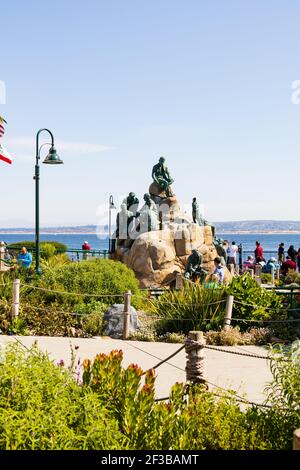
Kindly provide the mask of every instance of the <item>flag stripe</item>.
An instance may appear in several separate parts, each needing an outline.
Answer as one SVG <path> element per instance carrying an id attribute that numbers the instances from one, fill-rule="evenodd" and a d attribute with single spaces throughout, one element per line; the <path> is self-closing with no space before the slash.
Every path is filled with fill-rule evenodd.
<path id="1" fill-rule="evenodd" d="M 5 146 L 0 145 L 0 160 L 1 160 L 7 163 L 12 164 L 12 160 L 11 156 L 8 152 L 4 147 Z"/>
<path id="2" fill-rule="evenodd" d="M 0 154 L 0 160 L 2 160 L 7 163 L 12 164 L 12 160 L 7 157 L 3 156 L 5 155 Z"/>

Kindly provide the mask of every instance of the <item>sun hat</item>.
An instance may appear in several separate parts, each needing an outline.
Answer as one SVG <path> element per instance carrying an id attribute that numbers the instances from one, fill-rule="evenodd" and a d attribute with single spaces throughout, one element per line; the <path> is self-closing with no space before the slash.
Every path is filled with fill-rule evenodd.
<path id="1" fill-rule="evenodd" d="M 271 256 L 270 261 L 275 262 L 276 260 L 276 258 L 275 257 L 272 257 Z"/>

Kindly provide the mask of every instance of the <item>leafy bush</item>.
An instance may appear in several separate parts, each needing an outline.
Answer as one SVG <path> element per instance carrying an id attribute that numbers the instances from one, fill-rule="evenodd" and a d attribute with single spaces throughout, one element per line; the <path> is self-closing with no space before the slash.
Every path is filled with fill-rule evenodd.
<path id="1" fill-rule="evenodd" d="M 119 430 L 117 421 L 108 412 L 91 389 L 83 388 L 74 380 L 70 371 L 54 365 L 47 356 L 43 355 L 37 348 L 33 347 L 28 355 L 18 346 L 14 345 L 7 350 L 4 363 L 0 365 L 0 450 L 20 450 L 29 449 L 33 450 L 74 449 L 123 449 L 125 440 Z"/>
<path id="2" fill-rule="evenodd" d="M 182 290 L 175 290 L 165 291 L 163 295 L 158 299 L 152 302 L 151 307 L 152 311 L 163 319 L 155 322 L 155 328 L 158 335 L 174 332 L 180 332 L 186 334 L 192 330 L 208 330 L 212 328 L 218 328 L 219 325 L 223 324 L 224 318 L 226 293 L 223 288 L 212 289 L 208 289 L 199 284 L 185 283 Z"/>
<path id="3" fill-rule="evenodd" d="M 44 243 L 41 247 L 41 254 L 44 259 L 47 260 L 55 255 L 56 249 L 54 245 L 49 243 Z"/>
<path id="4" fill-rule="evenodd" d="M 33 298 L 46 303 L 58 302 L 62 305 L 73 305 L 83 301 L 88 303 L 91 298 L 89 295 L 95 296 L 100 300 L 109 301 L 109 303 L 117 303 L 123 299 L 124 292 L 129 290 L 138 297 L 140 297 L 139 285 L 133 271 L 123 264 L 115 261 L 104 259 L 83 260 L 79 263 L 71 263 L 55 268 L 45 270 L 43 274 L 38 280 L 37 286 L 50 290 L 49 292 L 27 289 L 27 297 Z M 138 300 L 133 296 L 132 305 L 138 304 Z M 70 294 L 60 294 L 53 291 L 60 291 L 67 292 Z"/>
<path id="5" fill-rule="evenodd" d="M 188 392 L 183 384 L 174 384 L 167 402 L 155 402 L 155 378 L 153 370 L 146 371 L 142 385 L 143 371 L 136 365 L 130 364 L 126 369 L 122 368 L 122 351 L 113 351 L 108 354 L 98 354 L 93 361 L 86 359 L 83 364 L 82 382 L 77 378 L 79 372 L 70 367 L 66 370 L 60 360 L 57 366 L 34 346 L 27 352 L 14 343 L 8 347 L 4 356 L 0 350 L 0 449 L 22 450 L 67 449 L 100 449 L 194 450 L 240 450 L 291 449 L 292 431 L 300 425 L 300 372 L 299 345 L 294 345 L 291 351 L 275 350 L 272 364 L 273 382 L 269 385 L 267 403 L 272 408 L 258 408 L 252 405 L 242 411 L 233 393 L 209 392 L 202 386 L 189 385 Z M 279 361 L 283 352 L 290 362 Z"/>
<path id="6" fill-rule="evenodd" d="M 54 247 L 56 251 L 63 253 L 67 251 L 67 246 L 60 242 L 56 241 L 43 241 L 39 243 L 42 257 L 45 250 L 46 252 L 48 248 L 44 249 L 45 245 L 50 245 Z M 18 252 L 24 245 L 28 250 L 33 251 L 35 250 L 35 242 L 33 241 L 19 241 L 21 242 L 16 242 L 7 246 L 8 250 Z"/>
<path id="7" fill-rule="evenodd" d="M 12 293 L 12 281 L 17 276 L 21 281 L 20 300 L 20 319 L 24 321 L 30 331 L 34 334 L 40 335 L 71 336 L 79 336 L 102 335 L 103 314 L 109 304 L 122 303 L 124 292 L 130 289 L 133 293 L 132 302 L 133 306 L 138 307 L 143 303 L 143 295 L 139 289 L 138 282 L 132 270 L 121 263 L 109 260 L 97 259 L 83 261 L 79 263 L 73 263 L 66 259 L 66 254 L 54 256 L 43 262 L 43 272 L 42 276 L 30 275 L 26 272 L 8 272 L 3 276 L 4 286 L 0 286 L 0 294 L 2 298 L 0 305 L 0 328 L 9 333 L 11 325 L 10 317 Z"/>
<path id="8" fill-rule="evenodd" d="M 285 284 L 296 284 L 300 286 L 300 274 L 299 272 L 295 272 L 289 271 L 289 273 L 285 276 L 284 281 Z"/>
<path id="9" fill-rule="evenodd" d="M 264 320 L 276 317 L 286 317 L 286 313 L 282 312 L 282 299 L 273 291 L 259 286 L 253 278 L 247 273 L 241 276 L 233 278 L 229 286 L 226 287 L 227 294 L 234 296 L 233 317 L 248 320 Z M 246 328 L 246 326 L 240 323 L 241 328 Z"/>

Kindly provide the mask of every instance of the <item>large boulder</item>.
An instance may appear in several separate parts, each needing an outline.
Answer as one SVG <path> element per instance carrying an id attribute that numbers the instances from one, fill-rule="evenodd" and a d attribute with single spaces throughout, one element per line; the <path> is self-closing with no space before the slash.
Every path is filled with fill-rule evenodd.
<path id="1" fill-rule="evenodd" d="M 120 258 L 120 252 L 118 252 L 118 258 L 134 270 L 142 288 L 153 288 L 167 285 L 176 278 L 176 273 L 182 273 L 185 269 L 188 258 L 193 249 L 199 250 L 203 256 L 203 268 L 212 273 L 214 269 L 214 258 L 218 255 L 213 244 L 206 244 L 204 240 L 212 240 L 211 228 L 209 226 L 203 227 L 193 224 L 185 224 L 178 228 L 174 231 L 169 229 L 150 232 L 142 234 L 136 238 L 129 252 L 124 253 L 125 256 Z M 225 277 L 228 281 L 229 275 L 225 267 Z"/>
<path id="2" fill-rule="evenodd" d="M 123 333 L 124 321 L 124 304 L 114 304 L 108 308 L 108 309 L 104 314 L 104 332 L 103 330 L 104 335 L 109 336 L 116 339 L 122 338 Z M 129 332 L 135 332 L 138 328 L 138 321 L 137 312 L 134 307 L 130 306 L 130 315 Z"/>

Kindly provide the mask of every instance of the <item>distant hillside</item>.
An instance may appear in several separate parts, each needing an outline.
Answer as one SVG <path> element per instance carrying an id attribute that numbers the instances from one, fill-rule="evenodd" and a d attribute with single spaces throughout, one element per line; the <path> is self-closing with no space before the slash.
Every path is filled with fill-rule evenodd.
<path id="1" fill-rule="evenodd" d="M 218 233 L 238 233 L 242 232 L 249 233 L 261 233 L 276 232 L 280 233 L 291 232 L 300 232 L 300 221 L 287 221 L 265 220 L 258 220 L 254 221 L 236 221 L 214 222 L 214 224 Z M 104 225 L 96 227 L 95 225 L 85 225 L 83 226 L 68 226 L 64 227 L 60 226 L 56 227 L 45 227 L 40 229 L 40 233 L 47 233 L 51 234 L 60 233 L 96 233 L 97 228 L 97 233 L 108 234 L 108 225 Z M 21 227 L 17 228 L 0 228 L 0 233 L 34 233 L 34 228 L 24 228 Z M 115 226 L 112 226 L 112 230 L 114 230 Z"/>
<path id="2" fill-rule="evenodd" d="M 300 231 L 300 221 L 287 221 L 265 220 L 256 220 L 254 221 L 235 221 L 219 222 L 215 222 L 215 225 L 217 232 L 251 232 L 255 233 L 274 232 Z"/>

